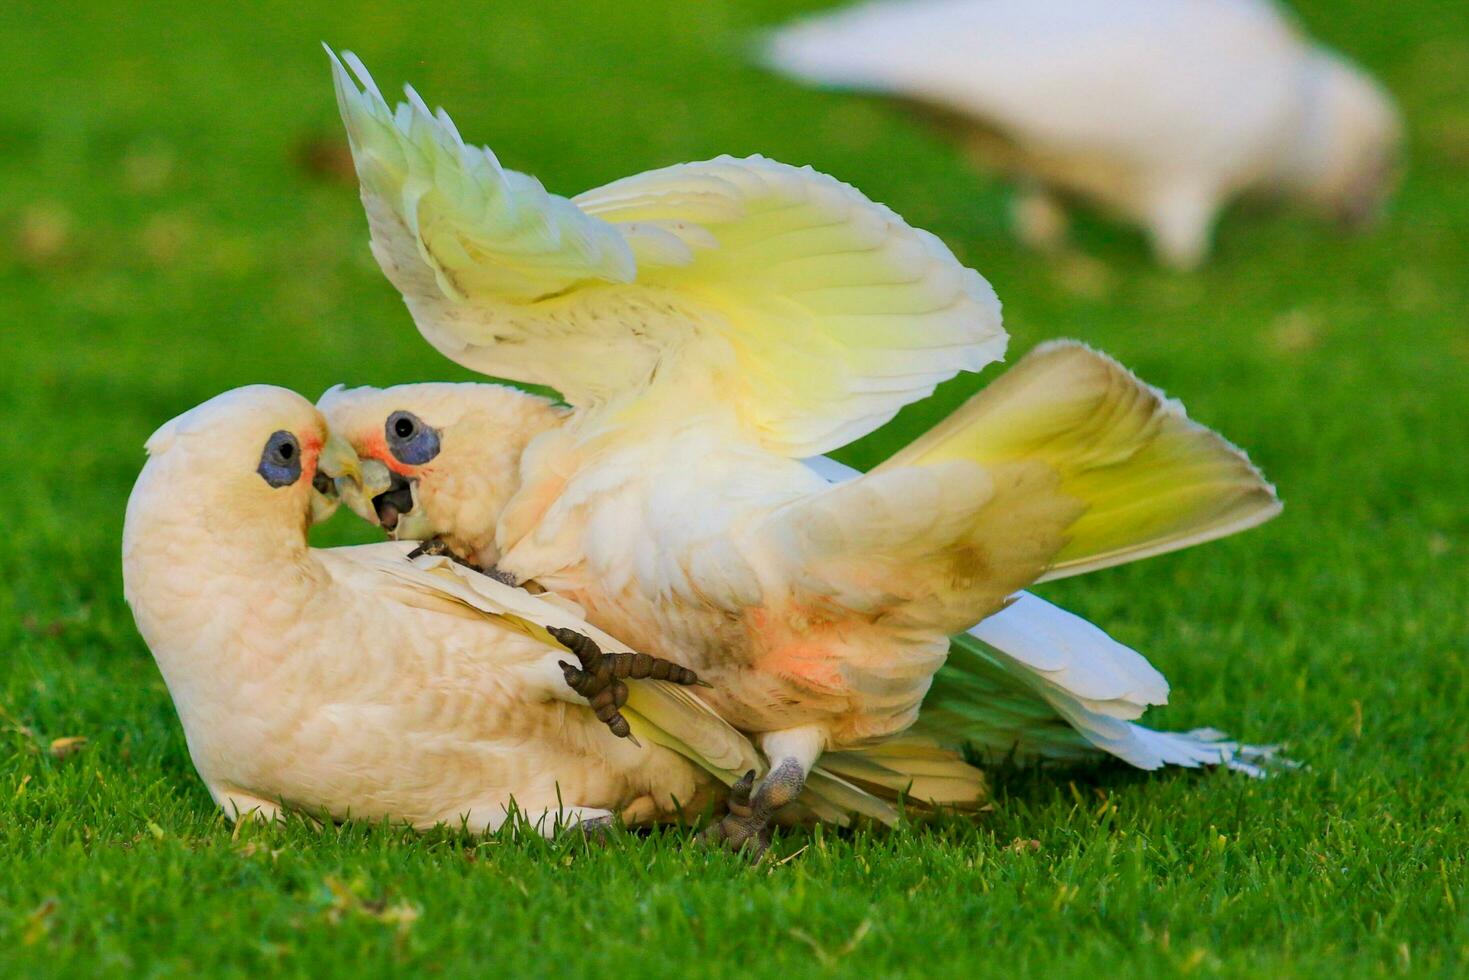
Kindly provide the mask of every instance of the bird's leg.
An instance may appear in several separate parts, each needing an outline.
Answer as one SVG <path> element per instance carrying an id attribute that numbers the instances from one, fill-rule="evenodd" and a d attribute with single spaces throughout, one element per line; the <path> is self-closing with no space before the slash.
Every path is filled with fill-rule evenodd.
<path id="1" fill-rule="evenodd" d="M 407 555 L 408 560 L 412 560 L 424 555 L 446 557 L 457 564 L 509 586 L 517 587 L 521 584 L 511 575 L 493 566 L 483 567 L 459 555 L 441 538 L 436 537 L 423 541 Z"/>
<path id="2" fill-rule="evenodd" d="M 615 816 L 611 811 L 596 808 L 568 806 L 559 808 L 550 823 L 550 830 L 555 833 L 578 833 L 591 840 L 602 840 L 615 826 Z M 551 836 L 544 827 L 541 833 Z"/>
<path id="3" fill-rule="evenodd" d="M 559 643 L 576 656 L 580 666 L 563 661 L 559 662 L 566 684 L 587 700 L 599 718 L 616 736 L 631 739 L 636 744 L 626 720 L 619 711 L 628 698 L 627 679 L 658 679 L 681 685 L 709 686 L 698 678 L 695 672 L 673 662 L 639 653 L 603 653 L 592 639 L 573 630 L 557 627 L 547 627 L 547 631 Z"/>
<path id="4" fill-rule="evenodd" d="M 1026 182 L 1017 192 L 1011 203 L 1010 214 L 1014 230 L 1024 245 L 1046 254 L 1054 254 L 1062 251 L 1066 246 L 1068 221 L 1064 207 L 1051 193 L 1038 183 Z"/>
<path id="5" fill-rule="evenodd" d="M 284 820 L 279 803 L 231 788 L 209 785 L 209 791 L 230 821 L 251 820 L 264 824 L 270 824 Z"/>
<path id="6" fill-rule="evenodd" d="M 727 814 L 702 832 L 701 840 L 711 844 L 722 844 L 730 850 L 745 854 L 753 860 L 758 860 L 769 846 L 771 834 L 770 820 L 778 809 L 798 796 L 804 784 L 804 775 L 794 760 L 786 759 L 761 781 L 759 791 L 754 790 L 755 770 L 750 770 L 730 788 L 727 800 Z"/>
<path id="7" fill-rule="evenodd" d="M 825 734 L 816 728 L 809 727 L 765 734 L 761 739 L 761 744 L 768 757 L 778 760 L 769 773 L 755 785 L 755 774 L 752 770 L 730 788 L 727 814 L 704 832 L 703 840 L 713 843 L 721 843 L 732 850 L 744 853 L 757 860 L 769 846 L 771 820 L 779 810 L 800 797 L 808 774 L 825 745 Z"/>
<path id="8" fill-rule="evenodd" d="M 1209 251 L 1212 229 L 1219 207 L 1219 193 L 1214 187 L 1190 182 L 1181 182 L 1166 186 L 1156 191 L 1145 208 L 1145 221 L 1155 252 L 1164 263 L 1177 270 L 1188 271 L 1199 266 Z"/>
<path id="9" fill-rule="evenodd" d="M 521 810 L 498 802 L 482 809 L 490 817 L 470 820 L 470 828 L 480 833 L 494 833 L 509 824 L 511 831 L 517 835 L 524 827 L 547 839 L 553 839 L 565 833 L 579 833 L 590 839 L 600 839 L 616 825 L 615 814 L 603 808 L 558 804 L 540 809 Z M 471 816 L 478 817 L 481 808 L 471 810 Z"/>

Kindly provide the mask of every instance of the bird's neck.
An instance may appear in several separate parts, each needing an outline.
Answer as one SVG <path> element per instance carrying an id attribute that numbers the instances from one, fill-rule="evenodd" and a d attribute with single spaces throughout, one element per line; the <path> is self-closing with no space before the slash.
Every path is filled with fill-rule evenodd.
<path id="1" fill-rule="evenodd" d="M 328 575 L 307 544 L 304 513 L 299 523 L 243 519 L 204 496 L 192 496 L 171 486 L 169 473 L 160 468 L 141 477 L 130 500 L 123 535 L 123 564 L 125 591 L 139 627 L 170 683 L 203 669 L 207 673 L 238 658 L 232 638 L 246 628 L 298 621 Z"/>

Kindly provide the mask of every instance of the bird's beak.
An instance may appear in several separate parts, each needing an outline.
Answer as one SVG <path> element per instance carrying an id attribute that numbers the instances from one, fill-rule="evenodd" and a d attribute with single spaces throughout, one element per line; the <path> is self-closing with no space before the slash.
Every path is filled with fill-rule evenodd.
<path id="1" fill-rule="evenodd" d="M 318 472 L 332 481 L 338 498 L 359 516 L 373 524 L 378 523 L 372 499 L 385 491 L 390 487 L 390 473 L 385 465 L 374 459 L 361 459 L 351 445 L 336 435 L 331 435 L 323 447 L 318 463 Z"/>
<path id="2" fill-rule="evenodd" d="M 330 436 L 324 446 L 318 458 L 316 475 L 313 480 L 310 502 L 312 524 L 320 523 L 334 514 L 339 502 L 339 488 L 342 481 L 352 482 L 361 479 L 356 453 L 341 438 Z"/>
<path id="3" fill-rule="evenodd" d="M 360 462 L 356 453 L 346 441 L 335 435 L 330 435 L 320 453 L 317 466 L 318 472 L 334 481 L 345 478 L 360 482 L 362 476 Z"/>
<path id="4" fill-rule="evenodd" d="M 376 497 L 388 491 L 392 485 L 391 473 L 383 463 L 375 458 L 359 459 L 359 475 L 354 479 L 340 478 L 337 483 L 339 495 L 355 514 L 374 525 L 379 524 L 379 518 L 373 502 Z"/>

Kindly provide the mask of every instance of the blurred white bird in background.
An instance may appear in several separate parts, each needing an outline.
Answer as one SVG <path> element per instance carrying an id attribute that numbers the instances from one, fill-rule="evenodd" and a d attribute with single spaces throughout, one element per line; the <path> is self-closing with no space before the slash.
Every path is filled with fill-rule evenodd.
<path id="1" fill-rule="evenodd" d="M 1051 344 L 1032 353 L 938 427 L 871 473 L 836 485 L 803 461 L 863 436 L 961 370 L 976 371 L 1002 355 L 1006 341 L 994 292 L 935 238 L 831 177 L 760 158 L 722 158 L 635 175 L 567 201 L 462 140 L 444 111 L 432 113 L 410 88 L 407 102 L 390 108 L 359 61 L 346 55 L 363 89 L 334 58 L 338 97 L 356 162 L 376 256 L 427 339 L 450 358 L 487 374 L 557 387 L 573 409 L 489 385 L 330 392 L 321 403 L 335 430 L 378 468 L 376 516 L 404 536 L 444 535 L 466 557 L 575 600 L 591 620 L 640 649 L 690 666 L 715 687 L 700 694 L 736 728 L 754 733 L 773 766 L 754 794 L 766 813 L 797 794 L 816 760 L 875 745 L 910 728 L 956 634 L 1001 611 L 1024 586 L 1193 545 L 1251 527 L 1277 514 L 1279 501 L 1245 456 L 1114 362 L 1077 344 Z M 1146 766 L 1229 761 L 1234 749 L 1187 736 L 1161 736 L 1130 724 L 1167 686 L 1140 657 L 1043 601 L 1026 597 L 979 639 L 945 703 L 996 690 L 993 706 L 970 705 L 979 733 L 948 730 L 947 737 L 1075 755 L 1105 750 Z M 750 824 L 726 828 L 736 843 L 763 832 Z"/>
<path id="2" fill-rule="evenodd" d="M 544 834 L 568 824 L 608 821 L 615 813 L 632 823 L 677 818 L 686 807 L 696 811 L 762 761 L 754 745 L 681 689 L 662 681 L 628 680 L 624 717 L 643 744 L 615 736 L 567 682 L 559 662 L 573 658 L 546 628 L 589 636 L 606 651 L 626 649 L 567 609 L 440 559 L 407 561 L 401 544 L 322 550 L 307 546 L 306 527 L 335 506 L 323 492 L 356 476 L 357 456 L 329 434 L 320 413 L 299 394 L 255 385 L 225 393 L 164 425 L 148 441 L 149 458 L 129 500 L 123 543 L 124 592 L 173 697 L 197 771 L 228 817 L 274 818 L 283 807 L 329 818 L 391 819 L 422 827 L 444 824 L 486 831 L 517 811 Z M 820 770 L 791 816 L 845 822 L 853 812 L 895 822 L 897 790 L 918 780 L 936 802 L 972 806 L 984 797 L 984 779 L 955 755 L 911 739 L 909 753 L 848 762 L 876 774 L 876 797 Z M 924 771 L 906 772 L 904 759 L 921 759 Z"/>
<path id="3" fill-rule="evenodd" d="M 814 84 L 890 95 L 927 107 L 982 164 L 1012 171 L 1022 183 L 1014 213 L 1023 239 L 1051 249 L 1064 239 L 1066 221 L 1058 194 L 1079 196 L 1146 228 L 1159 259 L 1177 268 L 1193 268 L 1208 254 L 1213 225 L 1221 208 L 1235 196 L 1256 191 L 1303 200 L 1354 225 L 1377 215 L 1392 185 L 1401 122 L 1389 95 L 1376 81 L 1336 53 L 1311 43 L 1270 0 L 880 0 L 797 22 L 767 36 L 760 48 L 762 61 L 785 74 Z"/>

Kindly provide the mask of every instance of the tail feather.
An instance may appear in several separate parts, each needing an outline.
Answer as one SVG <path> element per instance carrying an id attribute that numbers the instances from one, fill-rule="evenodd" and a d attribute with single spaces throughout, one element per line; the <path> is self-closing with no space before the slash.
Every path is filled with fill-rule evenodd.
<path id="1" fill-rule="evenodd" d="M 1157 731 L 1135 723 L 1149 705 L 1165 703 L 1168 695 L 1166 682 L 1147 661 L 1091 624 L 1033 595 L 1023 594 L 1012 605 L 951 642 L 951 656 L 935 678 L 912 734 L 946 746 L 966 745 L 986 756 L 1045 762 L 1080 762 L 1108 754 L 1139 768 L 1221 766 L 1253 776 L 1263 776 L 1272 765 L 1294 765 L 1276 755 L 1275 747 L 1243 745 L 1210 728 L 1181 733 Z"/>
<path id="2" fill-rule="evenodd" d="M 1279 754 L 1279 747 L 1272 745 L 1262 746 L 1245 744 L 1230 740 L 1226 734 L 1210 727 L 1181 732 L 1161 732 L 1134 725 L 1137 738 L 1149 744 L 1157 754 L 1159 765 L 1186 767 L 1219 766 L 1255 778 L 1266 778 L 1274 768 L 1298 768 L 1299 764 Z"/>
<path id="3" fill-rule="evenodd" d="M 964 810 L 976 810 L 988 800 L 988 784 L 981 770 L 965 762 L 961 754 L 921 738 L 902 737 L 865 748 L 825 753 L 820 760 L 821 768 L 862 788 L 873 795 L 886 800 L 904 799 L 915 803 Z"/>

